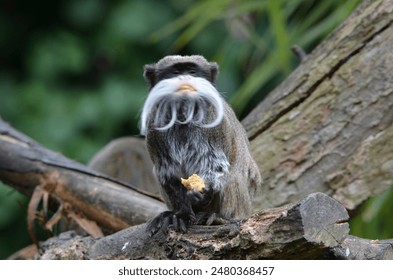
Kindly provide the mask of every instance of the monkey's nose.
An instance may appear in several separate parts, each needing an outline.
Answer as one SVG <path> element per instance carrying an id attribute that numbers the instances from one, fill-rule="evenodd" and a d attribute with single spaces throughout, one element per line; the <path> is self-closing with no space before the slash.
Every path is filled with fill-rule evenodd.
<path id="1" fill-rule="evenodd" d="M 177 90 L 178 92 L 181 91 L 188 91 L 195 92 L 196 90 L 195 88 L 187 84 L 182 84 L 182 86 L 181 84 Z"/>

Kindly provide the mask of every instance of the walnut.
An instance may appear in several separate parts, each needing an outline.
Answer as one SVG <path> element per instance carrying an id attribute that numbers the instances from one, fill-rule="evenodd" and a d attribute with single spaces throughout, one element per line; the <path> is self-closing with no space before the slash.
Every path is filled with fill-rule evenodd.
<path id="1" fill-rule="evenodd" d="M 204 179 L 200 177 L 196 174 L 192 174 L 188 179 L 185 179 L 181 178 L 181 182 L 188 190 L 192 190 L 196 189 L 200 192 L 203 192 L 205 188 L 205 186 Z"/>

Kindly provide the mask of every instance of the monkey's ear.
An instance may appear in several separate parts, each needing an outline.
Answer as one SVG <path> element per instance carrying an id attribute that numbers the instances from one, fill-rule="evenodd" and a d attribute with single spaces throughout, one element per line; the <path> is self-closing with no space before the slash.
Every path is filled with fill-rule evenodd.
<path id="1" fill-rule="evenodd" d="M 145 79 L 148 84 L 149 88 L 151 88 L 155 85 L 156 81 L 155 66 L 155 64 L 148 64 L 144 66 L 144 71 L 143 75 Z"/>
<path id="2" fill-rule="evenodd" d="M 214 62 L 210 62 L 209 64 L 210 64 L 211 82 L 214 84 L 216 81 L 217 75 L 218 77 L 219 68 L 218 64 Z"/>

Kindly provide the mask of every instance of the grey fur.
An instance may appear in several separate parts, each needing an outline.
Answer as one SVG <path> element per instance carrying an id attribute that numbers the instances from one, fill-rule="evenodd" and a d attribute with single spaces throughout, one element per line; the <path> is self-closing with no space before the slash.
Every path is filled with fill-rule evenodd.
<path id="1" fill-rule="evenodd" d="M 179 215 L 189 211 L 190 218 L 199 211 L 205 211 L 214 213 L 226 219 L 243 219 L 249 217 L 252 211 L 252 198 L 254 191 L 261 185 L 261 178 L 258 168 L 249 151 L 249 143 L 244 129 L 229 106 L 223 99 L 219 97 L 223 110 L 223 118 L 212 127 L 203 127 L 196 122 L 188 121 L 189 115 L 179 122 L 175 122 L 164 130 L 159 130 L 160 125 L 168 123 L 168 119 L 172 119 L 174 115 L 162 114 L 156 110 L 162 110 L 159 104 L 152 106 L 144 106 L 143 114 L 145 123 L 144 130 L 149 152 L 155 167 L 155 171 L 164 191 L 164 197 L 169 209 L 173 210 L 175 215 Z M 209 203 L 201 205 L 197 199 L 183 202 L 178 200 L 188 199 L 181 195 L 185 188 L 180 183 L 180 178 L 187 178 L 195 173 L 204 179 L 208 193 L 212 193 L 213 197 Z M 211 69 L 216 72 L 218 68 L 215 63 L 209 63 L 201 56 L 170 56 L 162 59 L 156 64 L 148 65 L 150 71 L 160 71 L 177 63 L 193 62 L 205 71 Z M 192 116 L 191 119 L 198 118 L 202 115 L 203 123 L 208 123 L 217 118 L 217 106 L 206 100 L 206 105 L 199 107 L 199 117 Z M 186 97 L 186 102 L 200 102 L 192 97 Z M 185 108 L 187 112 L 197 115 L 194 109 Z M 167 120 L 157 120 L 156 115 Z M 164 98 L 173 98 L 173 95 L 169 95 Z M 156 84 L 161 81 L 151 81 Z M 163 98 L 159 102 L 165 102 Z M 183 205 L 188 203 L 192 206 Z M 214 77 L 218 73 L 213 73 Z M 144 111 L 148 107 L 148 112 Z"/>
<path id="2" fill-rule="evenodd" d="M 184 56 L 176 55 L 170 55 L 172 56 L 167 56 L 158 61 L 155 65 L 156 70 L 157 69 L 163 69 L 177 63 L 182 63 L 191 61 L 194 62 L 202 67 L 207 68 L 205 67 L 210 67 L 210 64 L 203 56 L 199 55 Z"/>

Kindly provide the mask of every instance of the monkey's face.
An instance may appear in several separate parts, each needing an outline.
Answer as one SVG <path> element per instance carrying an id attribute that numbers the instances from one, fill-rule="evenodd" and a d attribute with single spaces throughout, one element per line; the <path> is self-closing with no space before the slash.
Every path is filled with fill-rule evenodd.
<path id="1" fill-rule="evenodd" d="M 187 75 L 181 75 L 170 78 L 161 80 L 152 88 L 144 105 L 141 118 L 141 134 L 145 134 L 147 128 L 162 131 L 168 130 L 175 125 L 192 125 L 205 128 L 210 128 L 218 125 L 222 120 L 224 113 L 223 100 L 217 90 L 209 81 L 204 78 Z"/>

